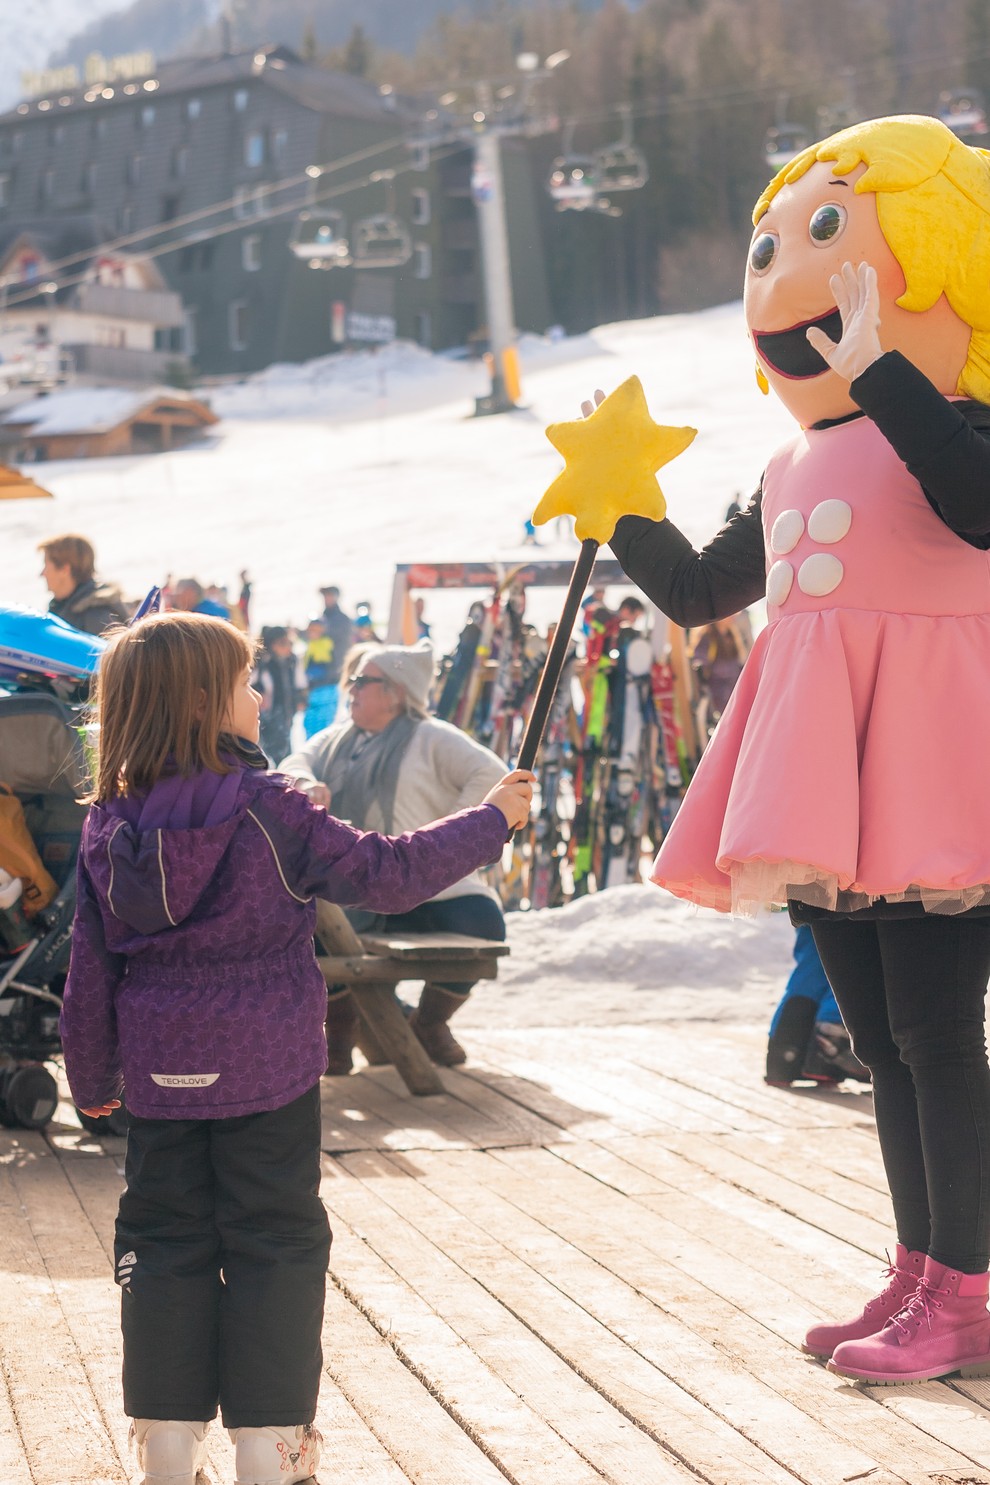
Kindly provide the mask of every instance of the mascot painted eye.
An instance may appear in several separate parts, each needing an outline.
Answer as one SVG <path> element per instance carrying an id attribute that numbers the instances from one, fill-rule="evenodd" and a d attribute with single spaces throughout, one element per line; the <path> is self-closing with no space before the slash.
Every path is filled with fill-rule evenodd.
<path id="1" fill-rule="evenodd" d="M 750 261 L 753 272 L 759 275 L 767 272 L 775 259 L 779 248 L 779 239 L 776 233 L 763 232 L 752 245 Z"/>
<path id="2" fill-rule="evenodd" d="M 823 245 L 832 241 L 841 234 L 846 224 L 847 214 L 844 207 L 836 203 L 826 203 L 816 210 L 809 223 L 809 235 L 813 243 Z"/>

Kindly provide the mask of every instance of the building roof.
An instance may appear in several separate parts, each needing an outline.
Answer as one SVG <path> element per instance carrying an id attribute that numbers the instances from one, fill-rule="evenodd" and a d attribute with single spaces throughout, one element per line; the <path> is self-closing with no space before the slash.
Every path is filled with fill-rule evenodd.
<path id="1" fill-rule="evenodd" d="M 167 387 L 133 390 L 111 387 L 86 387 L 64 389 L 23 403 L 0 417 L 3 426 L 23 428 L 30 437 L 105 433 L 163 404 L 185 408 L 200 415 L 204 424 L 217 421 L 207 404 L 185 392 Z"/>
<path id="2" fill-rule="evenodd" d="M 35 97 L 0 115 L 0 126 L 39 115 L 53 121 L 72 112 L 145 104 L 159 97 L 245 83 L 263 84 L 289 95 L 303 106 L 333 116 L 381 122 L 396 112 L 394 99 L 382 97 L 377 87 L 362 78 L 305 63 L 290 48 L 270 43 L 240 52 L 162 60 L 151 76 L 108 84 L 110 99 L 104 98 L 101 86 L 85 86 L 47 98 Z"/>

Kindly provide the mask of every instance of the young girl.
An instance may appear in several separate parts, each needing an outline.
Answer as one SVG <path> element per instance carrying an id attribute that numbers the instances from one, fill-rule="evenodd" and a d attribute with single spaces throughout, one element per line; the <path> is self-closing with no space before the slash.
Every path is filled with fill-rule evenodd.
<path id="1" fill-rule="evenodd" d="M 75 1104 L 93 1114 L 107 1113 L 126 1094 L 129 1119 L 125 1180 L 116 1227 L 116 1278 L 121 1290 L 124 1400 L 146 1485 L 194 1485 L 208 1423 L 219 1410 L 235 1444 L 237 1485 L 288 1485 L 312 1478 L 321 1449 L 314 1420 L 322 1363 L 320 1341 L 330 1234 L 320 1197 L 320 1078 L 326 1067 L 326 988 L 314 955 L 315 898 L 400 914 L 499 856 L 506 838 L 529 814 L 532 774 L 511 773 L 476 807 L 395 839 L 345 826 L 267 769 L 259 747 L 259 695 L 250 687 L 253 647 L 234 627 L 210 617 L 168 612 L 116 633 L 103 658 L 98 682 L 99 774 L 79 853 L 77 914 L 61 1024 L 66 1068 Z"/>
<path id="2" fill-rule="evenodd" d="M 899 1239 L 886 1288 L 856 1317 L 811 1329 L 803 1348 L 854 1381 L 893 1384 L 948 1375 L 990 1375 L 990 1079 L 984 1037 L 984 1006 L 990 962 L 990 806 L 982 748 L 990 716 L 990 155 L 963 144 L 935 118 L 868 120 L 804 151 L 771 182 L 758 203 L 743 302 L 762 387 L 771 386 L 803 427 L 770 459 L 753 502 L 698 553 L 670 523 L 624 517 L 611 544 L 626 571 L 678 623 L 707 623 L 766 596 L 768 617 L 654 867 L 654 880 L 678 895 L 723 910 L 782 904 L 811 930 L 856 1053 L 871 1072 L 878 1132 Z"/>

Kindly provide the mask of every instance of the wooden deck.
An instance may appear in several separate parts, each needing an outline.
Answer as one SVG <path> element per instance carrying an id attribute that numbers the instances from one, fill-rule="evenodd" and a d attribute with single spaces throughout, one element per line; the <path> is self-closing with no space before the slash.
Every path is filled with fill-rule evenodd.
<path id="1" fill-rule="evenodd" d="M 807 1324 L 857 1308 L 874 1288 L 891 1228 L 867 1091 L 770 1090 L 762 1084 L 763 1032 L 697 1023 L 691 1026 L 474 1033 L 468 1069 L 444 1075 L 445 1096 L 411 1100 L 390 1068 L 325 1083 L 325 1197 L 335 1234 L 325 1333 L 326 1377 L 318 1421 L 328 1441 L 324 1485 L 667 1485 L 703 1481 L 716 1485 L 894 1485 L 990 1485 L 990 1380 L 862 1390 L 843 1384 L 797 1349 Z M 66 1124 L 43 1136 L 7 1130 L 0 1146 L 0 1485 L 112 1485 L 135 1480 L 120 1409 L 117 1301 L 108 1259 L 123 1143 L 98 1143 Z M 214 1485 L 231 1485 L 233 1452 L 217 1426 L 209 1471 Z"/>

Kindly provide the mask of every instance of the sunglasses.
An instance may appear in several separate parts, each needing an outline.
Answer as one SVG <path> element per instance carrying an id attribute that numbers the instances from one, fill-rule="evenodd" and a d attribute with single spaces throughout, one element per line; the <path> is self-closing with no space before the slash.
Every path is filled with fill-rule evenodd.
<path id="1" fill-rule="evenodd" d="M 374 684 L 384 684 L 385 677 L 376 677 L 363 674 L 354 678 L 350 683 L 350 689 L 360 689 L 366 686 Z"/>

